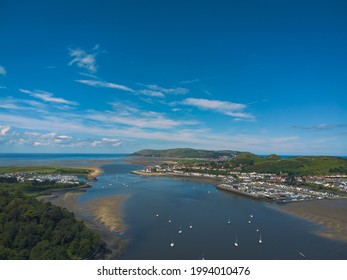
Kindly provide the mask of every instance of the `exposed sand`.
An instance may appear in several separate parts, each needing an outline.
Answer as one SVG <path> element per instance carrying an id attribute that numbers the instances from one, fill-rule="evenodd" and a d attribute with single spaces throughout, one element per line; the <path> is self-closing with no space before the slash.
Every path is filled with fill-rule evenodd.
<path id="1" fill-rule="evenodd" d="M 284 204 L 278 208 L 283 211 L 323 226 L 325 230 L 320 231 L 314 233 L 322 237 L 329 238 L 341 241 L 347 242 L 347 200 L 316 200 L 314 201 L 307 201 L 301 202 Z"/>
<path id="2" fill-rule="evenodd" d="M 94 199 L 82 204 L 76 200 L 89 188 L 87 187 L 81 187 L 68 190 L 61 190 L 53 191 L 51 195 L 40 196 L 38 199 L 63 207 L 74 213 L 77 218 L 82 219 L 89 228 L 99 233 L 102 239 L 106 244 L 106 249 L 95 255 L 95 259 L 115 259 L 120 257 L 125 252 L 128 241 L 119 236 L 125 232 L 126 228 L 123 219 L 122 204 L 127 198 L 127 196 L 118 196 Z"/>
<path id="3" fill-rule="evenodd" d="M 121 206 L 123 201 L 127 199 L 127 196 L 124 195 L 120 196 L 110 197 L 94 199 L 86 203 L 87 208 L 91 216 L 92 217 L 100 222 L 110 230 L 119 234 L 123 234 L 126 230 L 126 226 L 123 220 L 123 214 L 121 210 Z"/>
<path id="4" fill-rule="evenodd" d="M 91 170 L 91 173 L 89 175 L 95 178 L 96 177 L 97 177 L 103 174 L 103 172 L 101 168 L 100 167 L 86 166 L 82 166 L 78 168 L 81 168 Z"/>

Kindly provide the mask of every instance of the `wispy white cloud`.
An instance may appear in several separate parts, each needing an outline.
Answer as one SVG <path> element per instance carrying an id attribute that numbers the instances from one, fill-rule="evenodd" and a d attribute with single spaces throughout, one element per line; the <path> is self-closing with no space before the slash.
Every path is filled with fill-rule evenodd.
<path id="1" fill-rule="evenodd" d="M 311 127 L 299 126 L 297 125 L 293 126 L 293 127 L 301 129 L 315 131 L 319 131 L 332 130 L 336 128 L 343 128 L 347 127 L 347 124 L 317 124 L 319 125 L 309 126 Z"/>
<path id="2" fill-rule="evenodd" d="M 96 80 L 75 80 L 76 82 L 84 84 L 90 86 L 104 88 L 108 88 L 121 90 L 131 92 L 135 92 L 134 90 L 126 86 L 113 83 Z"/>
<path id="3" fill-rule="evenodd" d="M 94 74 L 97 70 L 96 59 L 97 54 L 99 53 L 98 48 L 99 50 L 99 45 L 97 44 L 92 50 L 92 52 L 88 53 L 87 51 L 83 50 L 80 48 L 69 48 L 69 54 L 72 58 L 72 60 L 67 64 L 70 65 L 70 66 L 76 64 L 78 68 L 82 68 Z"/>
<path id="4" fill-rule="evenodd" d="M 101 140 L 102 144 L 106 143 L 111 145 L 112 146 L 119 146 L 123 144 L 124 143 L 120 140 L 115 138 L 102 138 Z"/>
<path id="5" fill-rule="evenodd" d="M 62 104 L 69 105 L 78 105 L 78 103 L 61 98 L 54 97 L 53 93 L 48 92 L 39 90 L 31 91 L 23 89 L 19 89 L 19 91 L 24 93 L 41 100 L 50 103 Z"/>
<path id="6" fill-rule="evenodd" d="M 159 92 L 163 94 L 169 94 L 180 95 L 187 94 L 189 91 L 189 89 L 181 87 L 170 88 L 166 88 L 153 84 L 149 84 L 151 85 L 145 85 L 147 89 L 154 91 Z"/>
<path id="7" fill-rule="evenodd" d="M 7 73 L 6 69 L 5 68 L 5 67 L 0 65 L 0 75 L 4 75 L 4 77 Z"/>
<path id="8" fill-rule="evenodd" d="M 180 84 L 189 84 L 196 83 L 200 81 L 200 79 L 196 78 L 194 79 L 182 81 L 181 80 Z"/>
<path id="9" fill-rule="evenodd" d="M 144 95 L 152 97 L 158 97 L 162 98 L 166 96 L 162 93 L 163 92 L 157 91 L 146 89 L 142 89 L 144 90 L 138 90 L 137 92 Z"/>
<path id="10" fill-rule="evenodd" d="M 209 110 L 221 113 L 230 116 L 240 119 L 246 119 L 250 120 L 256 118 L 251 114 L 243 112 L 247 107 L 245 104 L 235 103 L 225 101 L 215 100 L 203 99 L 191 98 L 187 98 L 181 102 L 182 104 L 190 106 L 193 106 L 203 110 Z"/>
<path id="11" fill-rule="evenodd" d="M 165 114 L 149 111 L 134 110 L 131 114 L 127 111 L 117 111 L 117 113 L 111 112 L 90 112 L 85 118 L 96 121 L 112 124 L 119 124 L 128 126 L 132 127 L 149 128 L 160 130 L 165 129 L 169 129 L 180 126 L 187 125 L 193 125 L 198 123 L 194 121 L 183 121 L 171 119 L 166 117 Z"/>

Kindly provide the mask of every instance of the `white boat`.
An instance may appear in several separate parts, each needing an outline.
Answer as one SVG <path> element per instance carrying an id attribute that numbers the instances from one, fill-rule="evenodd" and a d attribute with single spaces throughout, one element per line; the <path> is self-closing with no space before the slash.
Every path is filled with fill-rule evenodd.
<path id="1" fill-rule="evenodd" d="M 259 235 L 259 243 L 262 244 L 261 233 Z"/>
<path id="2" fill-rule="evenodd" d="M 250 218 L 253 218 L 253 215 L 251 213 Z"/>
<path id="3" fill-rule="evenodd" d="M 171 220 L 167 221 L 170 223 L 171 223 Z"/>
<path id="4" fill-rule="evenodd" d="M 156 214 L 156 217 L 159 217 L 159 214 Z"/>
<path id="5" fill-rule="evenodd" d="M 229 218 L 227 224 L 229 224 L 230 226 L 231 222 Z"/>
<path id="6" fill-rule="evenodd" d="M 249 219 L 248 223 L 251 224 L 251 221 Z"/>
<path id="7" fill-rule="evenodd" d="M 183 233 L 181 232 L 183 232 L 181 227 L 180 226 L 178 233 L 181 234 Z"/>
<path id="8" fill-rule="evenodd" d="M 256 229 L 257 232 L 259 232 L 259 229 Z"/>
<path id="9" fill-rule="evenodd" d="M 171 242 L 170 245 L 172 247 L 174 247 L 175 243 L 174 245 L 174 242 Z"/>
<path id="10" fill-rule="evenodd" d="M 194 227 L 191 225 L 188 227 L 191 229 Z"/>
<path id="11" fill-rule="evenodd" d="M 234 242 L 235 247 L 238 247 L 237 235 L 236 237 L 235 244 Z"/>

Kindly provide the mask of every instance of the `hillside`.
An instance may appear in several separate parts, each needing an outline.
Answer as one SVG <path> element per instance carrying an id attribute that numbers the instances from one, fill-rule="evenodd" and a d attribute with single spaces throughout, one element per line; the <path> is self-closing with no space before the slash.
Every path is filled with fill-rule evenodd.
<path id="1" fill-rule="evenodd" d="M 292 173 L 298 175 L 311 175 L 334 174 L 347 174 L 347 159 L 330 156 L 302 156 L 287 158 L 283 158 L 273 155 L 265 158 L 250 154 L 244 154 L 229 162 L 234 167 L 241 165 L 242 170 L 247 172 L 270 173 Z"/>
<path id="2" fill-rule="evenodd" d="M 223 151 L 216 151 L 200 150 L 185 148 L 175 148 L 177 149 L 157 150 L 145 149 L 131 154 L 131 156 L 140 157 L 151 157 L 174 158 L 211 158 L 211 159 L 225 156 L 228 157 L 233 157 L 240 154 L 240 152 L 236 151 L 225 150 Z"/>
<path id="3" fill-rule="evenodd" d="M 94 252 L 98 250 L 102 243 L 100 236 L 85 226 L 83 222 L 77 220 L 73 213 L 49 203 L 44 203 L 19 192 L 12 193 L 0 190 L 0 260 L 31 259 L 84 259 L 92 257 Z"/>

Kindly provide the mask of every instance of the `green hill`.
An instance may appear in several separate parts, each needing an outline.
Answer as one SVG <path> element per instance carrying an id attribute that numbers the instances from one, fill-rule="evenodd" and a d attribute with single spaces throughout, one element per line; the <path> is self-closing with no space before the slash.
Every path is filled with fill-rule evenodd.
<path id="1" fill-rule="evenodd" d="M 175 148 L 177 149 L 159 150 L 154 150 L 148 149 L 139 151 L 132 154 L 131 156 L 142 157 L 150 157 L 173 158 L 217 158 L 225 156 L 226 157 L 233 157 L 240 154 L 240 152 L 227 150 L 221 151 L 216 151 L 200 150 L 185 148 Z"/>
<path id="2" fill-rule="evenodd" d="M 282 158 L 277 159 L 274 157 L 260 158 L 257 156 L 250 156 L 247 161 L 253 160 L 253 163 L 248 164 L 244 166 L 243 170 L 247 172 L 270 173 L 291 173 L 299 175 L 312 175 L 335 174 L 347 174 L 347 159 L 337 157 L 329 156 L 301 156 L 289 158 L 281 159 Z M 239 161 L 239 158 L 236 158 L 235 161 Z"/>

